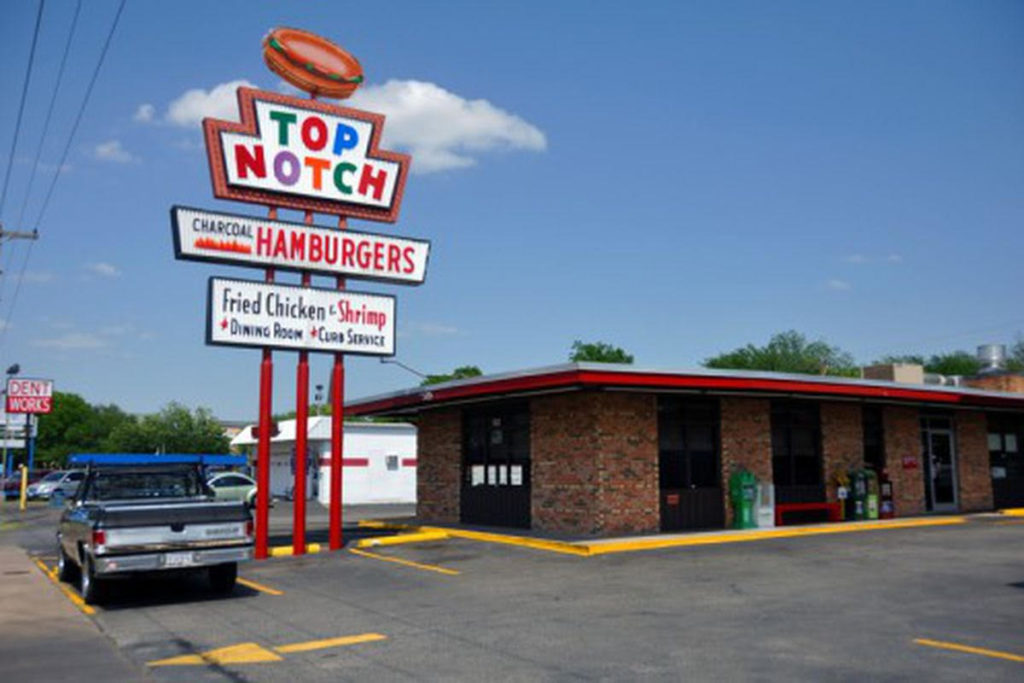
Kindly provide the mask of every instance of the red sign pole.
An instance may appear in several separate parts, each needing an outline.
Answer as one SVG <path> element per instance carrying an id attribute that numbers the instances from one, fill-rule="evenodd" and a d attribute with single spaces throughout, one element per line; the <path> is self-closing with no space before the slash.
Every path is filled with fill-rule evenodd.
<path id="1" fill-rule="evenodd" d="M 334 353 L 331 387 L 332 391 L 330 493 L 329 526 L 329 550 L 340 550 L 343 546 L 342 522 L 343 486 L 344 386 L 345 375 L 344 364 L 344 353 Z M 336 283 L 338 291 L 343 291 L 347 285 L 344 277 L 337 277 Z M 343 230 L 347 228 L 347 221 L 345 217 L 339 217 L 339 229 Z"/>
<path id="2" fill-rule="evenodd" d="M 307 468 L 309 375 L 308 351 L 299 351 L 296 385 L 296 412 L 295 463 L 293 499 L 293 555 L 301 555 L 305 553 Z M 305 288 L 311 285 L 311 274 L 303 270 L 301 283 Z M 305 223 L 311 225 L 313 221 L 313 212 L 305 211 Z"/>
<path id="3" fill-rule="evenodd" d="M 270 451 L 272 407 L 273 362 L 271 349 L 265 347 L 262 351 L 262 360 L 260 369 L 258 438 L 257 455 L 257 487 L 255 559 L 266 559 L 269 555 L 269 541 Z M 274 282 L 275 272 L 273 268 L 266 268 L 265 279 L 268 284 Z M 277 209 L 271 205 L 267 214 L 272 221 L 277 219 Z"/>

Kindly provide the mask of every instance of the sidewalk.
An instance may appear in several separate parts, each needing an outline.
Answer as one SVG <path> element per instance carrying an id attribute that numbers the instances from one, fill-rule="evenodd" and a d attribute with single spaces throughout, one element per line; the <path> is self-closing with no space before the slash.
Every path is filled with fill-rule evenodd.
<path id="1" fill-rule="evenodd" d="M 0 541 L 0 663 L 5 681 L 81 681 L 81 671 L 104 671 L 104 681 L 137 681 L 146 679 L 143 672 L 122 658 L 114 645 L 100 631 L 95 623 L 73 605 L 20 548 Z"/>

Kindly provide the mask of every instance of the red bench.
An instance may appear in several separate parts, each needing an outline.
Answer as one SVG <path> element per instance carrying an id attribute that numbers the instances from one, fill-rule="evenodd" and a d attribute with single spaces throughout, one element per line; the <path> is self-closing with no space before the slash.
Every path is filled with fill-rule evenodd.
<path id="1" fill-rule="evenodd" d="M 842 521 L 842 502 L 831 503 L 827 502 L 822 502 L 818 503 L 784 503 L 775 505 L 775 526 L 784 526 L 783 522 L 785 513 L 796 511 L 823 510 L 828 512 L 828 522 L 837 522 Z"/>

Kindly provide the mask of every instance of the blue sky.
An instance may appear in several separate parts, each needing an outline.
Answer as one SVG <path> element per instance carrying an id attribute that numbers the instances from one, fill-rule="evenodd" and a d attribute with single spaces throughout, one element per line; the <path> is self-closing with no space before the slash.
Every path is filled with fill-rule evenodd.
<path id="1" fill-rule="evenodd" d="M 604 340 L 627 348 L 641 366 L 689 368 L 709 356 L 790 328 L 829 340 L 867 362 L 885 353 L 932 352 L 1012 340 L 1024 327 L 1020 303 L 1024 200 L 1024 4 L 1017 2 L 718 2 L 406 3 L 137 2 L 129 1 L 33 249 L 13 311 L 10 306 L 28 243 L 5 243 L 0 312 L 4 322 L 0 366 L 19 361 L 25 375 L 53 377 L 58 388 L 143 413 L 173 400 L 210 407 L 222 418 L 249 419 L 256 413 L 259 352 L 204 346 L 205 284 L 209 275 L 260 278 L 255 270 L 174 261 L 167 210 L 174 203 L 259 215 L 261 208 L 212 199 L 197 117 L 231 101 L 229 83 L 244 80 L 271 91 L 283 87 L 260 58 L 260 39 L 274 25 L 296 26 L 324 34 L 359 56 L 368 78 L 358 106 L 386 109 L 385 143 L 414 154 L 401 219 L 394 225 L 352 221 L 352 228 L 431 239 L 433 248 L 426 284 L 418 288 L 351 282 L 352 288 L 398 295 L 398 360 L 433 374 L 467 363 L 495 372 L 563 362 L 574 339 Z M 74 2 L 48 0 L 7 202 L 0 217 L 7 229 L 30 229 L 117 6 L 116 0 L 86 2 L 23 226 L 17 223 Z M 6 6 L 0 29 L 0 158 L 6 166 L 37 4 L 18 0 Z M 411 386 L 417 378 L 374 359 L 348 360 L 348 396 L 357 397 Z M 295 353 L 277 352 L 275 409 L 293 407 Z M 313 383 L 327 383 L 329 359 L 312 358 Z"/>

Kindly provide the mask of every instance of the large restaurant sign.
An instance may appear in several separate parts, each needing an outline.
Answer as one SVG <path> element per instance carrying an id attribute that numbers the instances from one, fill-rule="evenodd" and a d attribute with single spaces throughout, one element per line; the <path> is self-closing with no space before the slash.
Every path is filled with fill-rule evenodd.
<path id="1" fill-rule="evenodd" d="M 332 275 L 418 285 L 424 282 L 430 245 L 427 241 L 386 236 L 348 230 L 343 231 L 306 225 L 176 206 L 171 209 L 171 215 L 176 259 L 218 262 L 261 267 L 271 267 Z"/>
<path id="2" fill-rule="evenodd" d="M 395 355 L 395 300 L 392 296 L 285 285 L 214 277 L 209 280 L 207 338 L 209 344 L 385 356 Z"/>
<path id="3" fill-rule="evenodd" d="M 241 123 L 207 119 L 203 121 L 215 197 L 389 222 L 397 220 L 409 163 L 409 156 L 377 149 L 385 117 L 373 113 L 246 88 L 238 88 Z"/>

